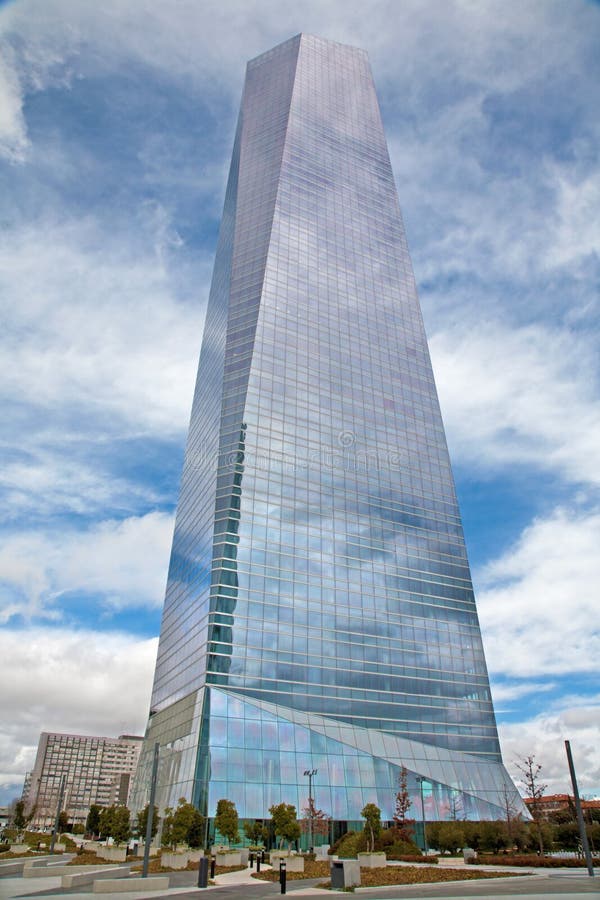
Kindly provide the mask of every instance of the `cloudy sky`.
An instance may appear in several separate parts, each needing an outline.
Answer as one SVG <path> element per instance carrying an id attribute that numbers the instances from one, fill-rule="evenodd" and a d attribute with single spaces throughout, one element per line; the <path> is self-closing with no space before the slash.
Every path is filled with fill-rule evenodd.
<path id="1" fill-rule="evenodd" d="M 178 0 L 0 0 L 0 389 L 2 393 L 0 563 L 0 699 L 0 803 L 19 794 L 42 730 L 107 734 L 144 733 L 180 472 L 216 239 L 246 60 L 302 30 L 366 48 L 370 54 L 418 282 L 461 503 L 506 765 L 515 774 L 515 760 L 534 753 L 551 791 L 569 787 L 563 740 L 571 740 L 583 794 L 600 796 L 600 552 L 599 252 L 600 242 L 600 5 L 589 0 Z"/>

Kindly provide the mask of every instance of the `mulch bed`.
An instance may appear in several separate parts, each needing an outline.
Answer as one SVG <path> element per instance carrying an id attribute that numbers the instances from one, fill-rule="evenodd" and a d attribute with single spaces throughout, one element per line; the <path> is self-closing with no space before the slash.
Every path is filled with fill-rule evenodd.
<path id="1" fill-rule="evenodd" d="M 399 867 L 393 866 L 389 867 L 372 869 L 361 868 L 361 887 L 370 887 L 392 885 L 429 883 L 475 880 L 483 878 L 516 877 L 517 873 L 472 871 L 417 866 L 407 866 Z M 331 881 L 317 885 L 322 888 L 331 888 Z"/>
<path id="2" fill-rule="evenodd" d="M 113 866 L 118 865 L 122 865 L 125 863 L 118 863 L 104 859 L 96 855 L 95 851 L 85 851 L 79 853 L 66 864 L 71 866 L 92 865 L 108 865 Z"/>
<path id="3" fill-rule="evenodd" d="M 534 854 L 518 855 L 488 855 L 482 854 L 475 858 L 468 861 L 469 865 L 501 865 L 505 866 L 547 868 L 586 867 L 585 859 L 538 856 Z M 600 859 L 594 858 L 592 863 L 596 866 L 600 865 Z"/>
<path id="4" fill-rule="evenodd" d="M 286 880 L 300 880 L 327 877 L 330 873 L 330 865 L 328 861 L 315 861 L 305 860 L 304 873 L 296 872 L 286 872 Z M 253 872 L 252 877 L 260 880 L 272 882 L 279 882 L 279 867 L 267 870 L 263 870 L 259 873 Z"/>

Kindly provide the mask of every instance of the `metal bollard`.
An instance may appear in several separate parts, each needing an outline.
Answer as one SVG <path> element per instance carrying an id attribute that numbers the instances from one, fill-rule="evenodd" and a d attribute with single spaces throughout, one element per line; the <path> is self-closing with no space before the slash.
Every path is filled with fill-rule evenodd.
<path id="1" fill-rule="evenodd" d="M 198 888 L 208 888 L 208 857 L 201 857 L 199 861 L 199 865 Z"/>
<path id="2" fill-rule="evenodd" d="M 282 858 L 280 861 L 280 878 L 281 894 L 286 894 L 287 869 L 285 860 Z"/>
<path id="3" fill-rule="evenodd" d="M 211 858 L 210 871 L 210 876 L 212 880 L 215 876 L 216 857 L 212 856 Z"/>
<path id="4" fill-rule="evenodd" d="M 260 869 L 262 857 L 262 852 L 258 852 L 256 858 L 256 872 L 260 874 Z"/>
<path id="5" fill-rule="evenodd" d="M 254 853 L 249 853 L 249 865 L 250 869 L 253 869 L 254 865 Z"/>

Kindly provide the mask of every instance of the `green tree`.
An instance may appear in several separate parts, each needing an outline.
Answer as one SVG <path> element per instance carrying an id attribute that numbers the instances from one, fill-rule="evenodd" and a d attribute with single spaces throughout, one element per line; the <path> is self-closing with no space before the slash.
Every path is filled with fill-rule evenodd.
<path id="1" fill-rule="evenodd" d="M 12 826 L 20 833 L 25 829 L 28 823 L 27 817 L 25 814 L 25 804 L 23 800 L 18 800 L 14 803 L 14 807 L 12 813 Z"/>
<path id="2" fill-rule="evenodd" d="M 368 803 L 362 808 L 361 815 L 365 820 L 365 825 L 364 829 L 367 835 L 368 845 L 368 851 L 373 853 L 375 846 L 375 841 L 381 830 L 381 810 L 373 803 Z"/>
<path id="3" fill-rule="evenodd" d="M 190 821 L 187 834 L 187 843 L 190 848 L 197 849 L 203 846 L 204 842 L 204 818 L 194 806 L 194 812 L 190 816 Z"/>
<path id="4" fill-rule="evenodd" d="M 112 806 L 103 808 L 100 813 L 99 824 L 99 830 L 100 834 L 103 838 L 107 838 L 111 837 L 117 843 L 121 843 L 127 841 L 131 835 L 130 816 L 130 810 L 125 806 L 118 806 L 114 805 Z"/>
<path id="5" fill-rule="evenodd" d="M 438 827 L 436 845 L 441 852 L 455 853 L 465 845 L 465 837 L 463 829 L 455 821 L 443 822 Z M 432 840 L 432 834 L 428 828 L 430 841 Z"/>
<path id="6" fill-rule="evenodd" d="M 486 821 L 480 823 L 479 842 L 479 846 L 483 851 L 495 853 L 512 845 L 512 842 L 508 835 L 506 828 L 505 823 L 501 821 Z"/>
<path id="7" fill-rule="evenodd" d="M 190 840 L 194 841 L 194 846 L 201 846 L 202 838 L 198 840 L 198 836 L 202 834 L 202 827 L 204 823 L 204 819 L 194 805 L 188 802 L 183 798 L 179 798 L 177 809 L 166 808 L 161 839 L 162 847 L 174 847 L 179 844 L 187 844 L 192 847 Z"/>
<path id="8" fill-rule="evenodd" d="M 59 813 L 58 822 L 58 829 L 59 833 L 63 833 L 68 830 L 69 820 L 68 812 L 64 809 Z"/>
<path id="9" fill-rule="evenodd" d="M 148 802 L 145 807 L 137 813 L 137 821 L 136 826 L 139 837 L 145 840 L 146 834 L 150 805 Z M 154 838 L 157 832 L 160 819 L 158 812 L 158 807 L 154 804 L 151 831 L 151 838 Z"/>
<path id="10" fill-rule="evenodd" d="M 256 820 L 254 821 L 246 821 L 244 824 L 244 832 L 247 838 L 254 846 L 258 846 L 262 844 L 266 844 L 268 837 L 268 830 L 261 821 Z"/>
<path id="11" fill-rule="evenodd" d="M 556 827 L 555 836 L 556 843 L 561 850 L 574 850 L 578 849 L 580 842 L 579 828 L 577 822 L 567 822 L 561 824 Z"/>
<path id="12" fill-rule="evenodd" d="M 117 843 L 127 842 L 131 836 L 130 810 L 125 806 L 116 806 L 114 814 L 112 834 L 113 840 Z"/>
<path id="13" fill-rule="evenodd" d="M 408 812 L 412 804 L 407 787 L 407 770 L 403 765 L 400 770 L 399 779 L 399 789 L 395 797 L 395 810 L 393 818 L 398 835 L 401 840 L 408 842 L 412 841 L 414 829 L 414 820 L 408 817 Z"/>
<path id="14" fill-rule="evenodd" d="M 226 799 L 222 799 L 217 802 L 217 806 L 215 820 L 215 827 L 226 840 L 229 843 L 239 841 L 238 826 L 238 814 L 235 805 L 232 801 Z"/>
<path id="15" fill-rule="evenodd" d="M 109 806 L 101 809 L 99 817 L 99 825 L 98 829 L 100 837 L 105 839 L 112 836 L 114 820 L 115 806 Z"/>
<path id="16" fill-rule="evenodd" d="M 542 815 L 539 802 L 542 798 L 547 785 L 542 783 L 541 778 L 541 773 L 542 765 L 535 762 L 535 757 L 532 755 L 525 758 L 523 761 L 516 763 L 516 767 L 520 774 L 519 779 L 525 788 L 526 795 L 531 801 L 529 807 L 536 826 L 539 850 L 540 854 L 544 855 L 544 842 L 543 838 Z"/>
<path id="17" fill-rule="evenodd" d="M 94 836 L 100 832 L 100 816 L 102 808 L 99 804 L 91 804 L 86 821 L 86 832 Z"/>
<path id="18" fill-rule="evenodd" d="M 279 837 L 279 845 L 282 846 L 284 840 L 288 842 L 288 847 L 291 846 L 292 841 L 298 840 L 301 834 L 301 829 L 297 819 L 296 806 L 284 803 L 271 806 L 269 812 L 271 813 L 275 835 Z"/>

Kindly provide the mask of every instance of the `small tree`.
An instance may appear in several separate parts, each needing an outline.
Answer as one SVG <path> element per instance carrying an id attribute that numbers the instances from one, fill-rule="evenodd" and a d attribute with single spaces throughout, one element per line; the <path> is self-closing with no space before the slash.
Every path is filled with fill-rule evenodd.
<path id="1" fill-rule="evenodd" d="M 91 804 L 86 821 L 86 832 L 94 836 L 100 832 L 100 816 L 102 808 L 99 804 Z"/>
<path id="2" fill-rule="evenodd" d="M 178 844 L 187 844 L 191 846 L 200 846 L 202 842 L 201 836 L 204 819 L 194 805 L 188 802 L 183 798 L 179 798 L 177 809 L 166 808 L 165 812 L 161 842 L 164 847 L 174 847 Z"/>
<path id="3" fill-rule="evenodd" d="M 541 811 L 539 803 L 548 784 L 541 783 L 541 774 L 542 765 L 535 762 L 535 757 L 532 755 L 527 757 L 521 762 L 515 764 L 520 774 L 520 781 L 524 785 L 527 797 L 531 800 L 530 808 L 536 827 L 540 855 L 544 855 L 544 848 L 541 819 Z"/>
<path id="4" fill-rule="evenodd" d="M 375 841 L 381 830 L 381 811 L 374 803 L 367 803 L 361 811 L 361 815 L 365 820 L 365 831 L 367 835 L 368 847 L 368 852 L 373 852 L 375 848 Z"/>
<path id="5" fill-rule="evenodd" d="M 260 821 L 256 820 L 251 822 L 247 821 L 244 824 L 244 832 L 247 838 L 254 846 L 258 846 L 262 844 L 266 844 L 268 837 L 268 829 Z"/>
<path id="6" fill-rule="evenodd" d="M 400 770 L 399 779 L 399 790 L 396 795 L 395 800 L 395 812 L 393 818 L 398 833 L 398 837 L 402 840 L 408 842 L 412 841 L 414 820 L 408 817 L 407 814 L 412 804 L 407 787 L 407 770 L 403 765 Z"/>
<path id="7" fill-rule="evenodd" d="M 280 840 L 279 845 L 282 846 L 284 840 L 288 842 L 288 847 L 290 847 L 292 842 L 299 839 L 301 833 L 301 829 L 297 819 L 296 806 L 284 803 L 271 806 L 269 810 L 272 817 L 275 834 Z"/>
<path id="8" fill-rule="evenodd" d="M 131 835 L 130 810 L 125 806 L 116 806 L 113 820 L 112 837 L 117 844 L 128 841 Z"/>
<path id="9" fill-rule="evenodd" d="M 194 812 L 190 817 L 191 820 L 189 826 L 187 836 L 187 843 L 190 848 L 195 849 L 202 847 L 204 840 L 204 818 L 196 808 L 194 808 Z"/>
<path id="10" fill-rule="evenodd" d="M 125 806 L 118 806 L 114 805 L 102 809 L 100 813 L 99 822 L 99 831 L 101 836 L 105 838 L 112 837 L 115 842 L 119 843 L 127 841 L 131 835 L 130 818 L 130 810 Z"/>
<path id="11" fill-rule="evenodd" d="M 436 843 L 439 850 L 443 853 L 445 852 L 454 853 L 462 848 L 465 843 L 465 837 L 463 829 L 455 821 L 450 822 L 444 822 L 440 824 L 437 833 L 437 839 Z M 429 838 L 432 837 L 430 832 Z"/>
<path id="12" fill-rule="evenodd" d="M 150 805 L 148 802 L 145 807 L 137 815 L 137 820 L 136 827 L 138 835 L 145 840 L 147 828 Z M 158 807 L 154 804 L 151 831 L 151 838 L 154 838 L 157 832 L 160 819 L 158 812 Z"/>
<path id="13" fill-rule="evenodd" d="M 69 823 L 69 819 L 68 812 L 64 809 L 59 813 L 58 822 L 58 829 L 59 833 L 63 833 L 67 831 Z"/>
<path id="14" fill-rule="evenodd" d="M 100 837 L 105 838 L 105 839 L 112 836 L 114 820 L 115 808 L 114 806 L 102 808 L 99 815 L 98 829 Z"/>
<path id="15" fill-rule="evenodd" d="M 494 821 L 485 821 L 480 823 L 479 836 L 479 846 L 483 851 L 497 853 L 506 848 L 511 844 L 504 822 L 500 820 Z"/>
<path id="16" fill-rule="evenodd" d="M 217 807 L 215 819 L 215 827 L 220 833 L 226 839 L 228 843 L 239 841 L 238 826 L 238 814 L 235 805 L 232 801 L 226 799 L 222 799 L 217 802 Z"/>
<path id="17" fill-rule="evenodd" d="M 314 837 L 315 835 L 328 836 L 330 827 L 330 818 L 323 810 L 317 809 L 312 797 L 308 800 L 308 804 L 303 810 L 303 817 L 300 821 L 300 825 L 302 832 Z"/>
<path id="18" fill-rule="evenodd" d="M 11 818 L 11 824 L 16 829 L 17 835 L 21 834 L 25 829 L 28 823 L 28 819 L 25 813 L 25 804 L 23 800 L 18 800 L 14 802 Z"/>
<path id="19" fill-rule="evenodd" d="M 511 794 L 505 784 L 503 790 L 503 807 L 505 815 L 506 827 L 506 831 L 510 847 L 514 844 L 518 827 L 521 817 L 513 802 Z"/>

